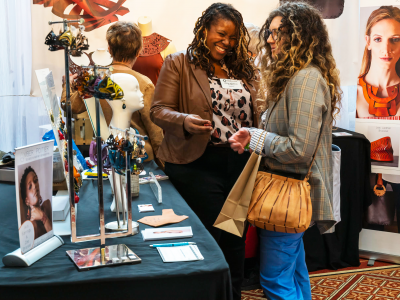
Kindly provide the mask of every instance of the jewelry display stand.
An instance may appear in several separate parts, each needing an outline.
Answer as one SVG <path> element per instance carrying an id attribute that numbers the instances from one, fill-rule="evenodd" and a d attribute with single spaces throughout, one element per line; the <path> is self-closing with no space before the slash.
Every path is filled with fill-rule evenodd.
<path id="1" fill-rule="evenodd" d="M 72 133 L 72 108 L 70 96 L 69 63 L 69 46 L 65 46 L 65 71 L 66 93 L 66 115 L 67 137 L 68 171 L 68 182 L 70 203 L 71 225 L 71 241 L 74 243 L 87 241 L 100 240 L 100 247 L 97 247 L 66 251 L 69 256 L 79 270 L 130 263 L 137 263 L 141 261 L 126 245 L 122 244 L 119 245 L 105 246 L 105 242 L 106 238 L 110 238 L 123 237 L 132 235 L 132 212 L 131 201 L 127 201 L 127 211 L 124 210 L 124 219 L 127 213 L 127 231 L 106 234 L 105 229 L 104 204 L 103 193 L 103 180 L 102 176 L 103 164 L 102 159 L 98 160 L 98 190 L 99 212 L 100 233 L 91 235 L 77 236 L 76 219 L 76 211 L 74 189 L 73 162 Z M 96 114 L 96 141 L 97 153 L 101 153 L 100 110 L 100 103 L 98 98 L 95 98 Z M 50 25 L 57 23 L 63 23 L 64 31 L 68 31 L 68 23 L 75 23 L 80 21 L 74 20 L 69 21 L 65 19 L 63 21 L 49 22 Z M 94 72 L 95 77 L 99 69 L 110 69 L 95 65 L 82 68 L 92 68 Z M 130 159 L 126 160 L 126 174 L 130 177 Z M 130 199 L 130 182 L 128 179 L 127 184 L 127 199 Z"/>
<path id="2" fill-rule="evenodd" d="M 118 190 L 115 188 L 117 184 L 121 185 L 120 191 L 121 193 L 122 209 L 123 219 L 121 225 L 120 216 L 120 211 L 119 202 L 116 194 L 113 203 L 115 206 L 117 221 L 111 222 L 105 225 L 107 232 L 118 232 L 126 230 L 127 224 L 125 217 L 125 203 L 131 203 L 132 196 L 131 193 L 131 180 L 125 180 L 126 184 L 125 193 L 126 197 L 125 198 L 122 192 L 122 178 L 120 175 L 120 183 L 116 182 L 116 175 L 115 170 L 116 169 L 112 168 L 111 180 L 114 191 Z M 111 125 L 110 124 L 110 129 L 117 130 L 125 133 L 127 139 L 129 139 L 129 136 L 134 136 L 142 138 L 146 138 L 147 137 L 134 133 L 132 133 L 129 128 L 124 130 Z M 129 175 L 128 172 L 128 157 L 132 156 L 129 151 L 126 156 L 126 171 L 125 178 L 131 178 L 130 165 L 129 166 Z M 132 221 L 133 232 L 132 235 L 139 233 L 139 223 Z"/>

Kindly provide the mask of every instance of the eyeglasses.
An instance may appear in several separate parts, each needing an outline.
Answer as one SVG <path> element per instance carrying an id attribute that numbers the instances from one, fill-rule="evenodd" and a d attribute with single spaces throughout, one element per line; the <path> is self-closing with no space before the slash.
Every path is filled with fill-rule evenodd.
<path id="1" fill-rule="evenodd" d="M 266 29 L 266 32 L 265 37 L 267 41 L 272 34 L 272 39 L 275 41 L 277 41 L 278 37 L 278 33 L 280 30 L 280 28 L 276 29 L 272 29 L 274 30 Z"/>

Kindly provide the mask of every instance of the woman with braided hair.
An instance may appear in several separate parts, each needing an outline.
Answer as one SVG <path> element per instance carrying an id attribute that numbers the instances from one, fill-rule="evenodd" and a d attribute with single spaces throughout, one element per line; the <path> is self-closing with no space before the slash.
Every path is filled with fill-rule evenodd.
<path id="1" fill-rule="evenodd" d="M 321 233 L 328 233 L 333 231 L 336 221 L 333 213 L 332 144 L 332 123 L 339 109 L 341 97 L 339 74 L 334 60 L 327 30 L 319 11 L 307 4 L 300 2 L 291 2 L 282 5 L 271 13 L 260 31 L 261 72 L 262 76 L 260 94 L 264 97 L 267 110 L 265 129 L 242 129 L 230 138 L 231 147 L 242 154 L 245 146 L 249 144 L 250 149 L 263 156 L 266 171 L 274 174 L 301 180 L 306 176 L 311 165 L 311 173 L 308 182 L 311 188 L 312 220 Z M 274 226 L 274 231 L 268 229 L 259 227 L 260 239 L 260 282 L 268 299 L 273 300 L 311 300 L 310 282 L 306 264 L 304 248 L 302 239 L 304 232 L 291 233 L 281 232 Z M 257 147 L 257 142 L 260 137 L 265 141 L 263 145 Z M 292 196 L 291 203 L 301 200 Z M 285 216 L 282 215 L 281 223 L 285 224 Z M 260 216 L 267 220 L 270 216 Z"/>
<path id="2" fill-rule="evenodd" d="M 196 23 L 193 40 L 186 51 L 175 53 L 167 57 L 160 72 L 150 113 L 152 121 L 164 130 L 165 136 L 158 153 L 159 157 L 166 162 L 165 171 L 174 185 L 220 246 L 230 267 L 234 299 L 240 299 L 240 288 L 243 278 L 245 239 L 217 229 L 213 225 L 229 193 L 248 160 L 249 155 L 239 155 L 229 148 L 228 138 L 244 126 L 257 126 L 257 118 L 254 113 L 256 109 L 253 105 L 256 96 L 255 71 L 248 55 L 248 33 L 244 25 L 242 15 L 230 4 L 214 3 L 206 9 Z"/>

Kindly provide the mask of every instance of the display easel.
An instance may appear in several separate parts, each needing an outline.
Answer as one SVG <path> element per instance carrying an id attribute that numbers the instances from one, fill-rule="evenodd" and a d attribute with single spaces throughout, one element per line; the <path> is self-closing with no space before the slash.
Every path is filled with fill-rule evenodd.
<path id="1" fill-rule="evenodd" d="M 69 46 L 64 46 L 65 64 L 66 100 L 66 113 L 68 168 L 68 176 L 67 183 L 69 190 L 71 222 L 71 241 L 75 243 L 80 242 L 96 240 L 100 240 L 100 247 L 66 251 L 68 255 L 78 268 L 80 270 L 99 267 L 133 263 L 137 263 L 141 261 L 126 245 L 122 244 L 119 245 L 105 246 L 105 242 L 106 238 L 110 238 L 123 237 L 132 235 L 132 213 L 131 202 L 127 200 L 127 218 L 128 222 L 127 231 L 106 234 L 105 227 L 103 189 L 103 180 L 102 175 L 103 163 L 101 159 L 98 160 L 98 190 L 99 212 L 100 233 L 91 235 L 77 236 L 76 223 L 76 214 L 73 171 L 72 130 L 72 108 L 70 96 L 69 65 Z M 100 103 L 98 98 L 95 98 L 96 112 L 96 141 L 97 153 L 101 153 L 100 118 Z M 56 23 L 63 23 L 64 31 L 68 30 L 68 23 L 83 23 L 83 19 L 77 20 L 68 20 L 64 19 L 63 21 L 49 22 L 49 26 Z M 88 66 L 83 68 L 93 68 L 95 77 L 99 69 L 108 69 L 108 68 L 96 66 Z M 129 200 L 130 192 L 130 181 L 127 181 L 129 188 L 127 188 L 127 197 Z M 127 160 L 127 174 L 130 174 L 129 160 Z"/>

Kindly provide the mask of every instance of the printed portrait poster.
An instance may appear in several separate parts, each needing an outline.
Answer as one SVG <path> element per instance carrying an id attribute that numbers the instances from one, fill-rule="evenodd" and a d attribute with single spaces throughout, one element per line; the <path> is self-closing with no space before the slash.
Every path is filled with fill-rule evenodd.
<path id="1" fill-rule="evenodd" d="M 53 236 L 52 211 L 52 195 L 53 173 L 53 146 L 54 140 L 44 142 L 15 149 L 15 176 L 19 235 L 21 252 L 25 253 L 47 240 Z"/>
<path id="2" fill-rule="evenodd" d="M 387 1 L 378 0 L 374 1 L 368 0 L 362 0 L 360 9 L 359 68 L 357 91 L 356 118 L 356 131 L 364 134 L 371 143 L 371 161 L 373 173 L 400 175 L 399 153 L 400 143 L 400 27 L 400 2 L 395 0 Z M 388 17 L 388 11 L 399 19 Z"/>
<path id="3" fill-rule="evenodd" d="M 400 22 L 400 0 L 360 0 L 359 70 L 357 88 L 356 117 L 355 125 L 356 131 L 364 134 L 371 143 L 371 168 L 372 174 L 370 180 L 372 202 L 367 211 L 364 228 L 372 230 L 399 233 L 400 223 L 399 217 L 400 210 L 396 212 L 396 207 L 400 201 L 400 165 L 399 161 L 400 151 Z M 387 253 L 381 249 L 380 252 Z"/>

